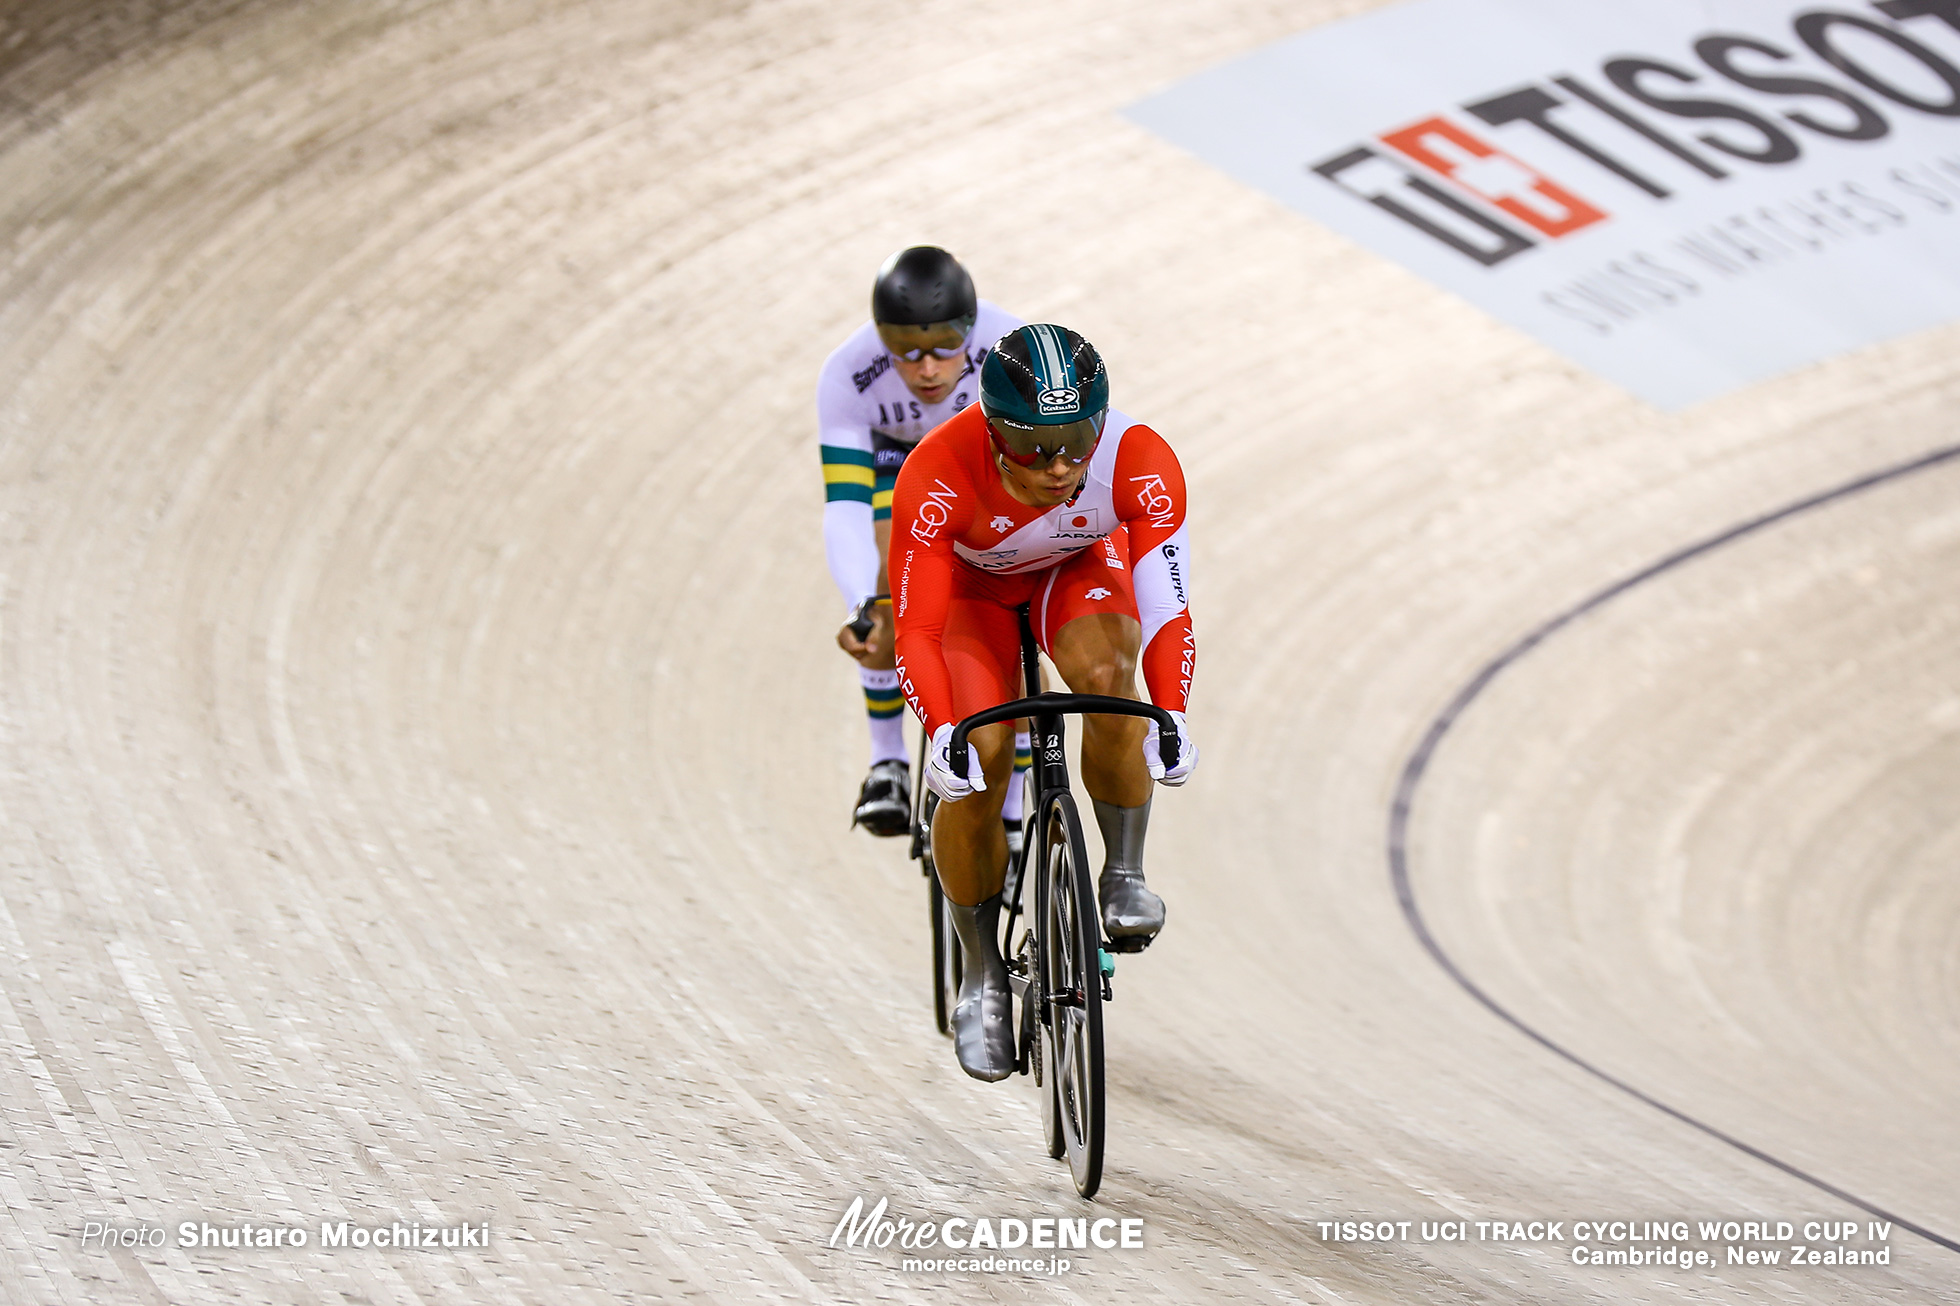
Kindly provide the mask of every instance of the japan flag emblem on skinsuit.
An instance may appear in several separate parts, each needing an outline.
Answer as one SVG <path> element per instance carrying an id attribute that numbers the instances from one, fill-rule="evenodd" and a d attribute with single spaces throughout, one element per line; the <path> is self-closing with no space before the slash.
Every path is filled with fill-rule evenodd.
<path id="1" fill-rule="evenodd" d="M 1100 524 L 1100 510 L 1094 507 L 1080 508 L 1065 507 L 1053 517 L 1055 538 L 1097 539 L 1106 534 Z"/>

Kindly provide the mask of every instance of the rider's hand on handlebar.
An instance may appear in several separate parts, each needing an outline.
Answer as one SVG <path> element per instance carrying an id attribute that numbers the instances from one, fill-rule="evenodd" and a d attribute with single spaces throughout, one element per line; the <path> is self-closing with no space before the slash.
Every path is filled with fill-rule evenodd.
<path id="1" fill-rule="evenodd" d="M 957 801 L 987 788 L 977 749 L 969 743 L 967 754 L 967 775 L 963 778 L 953 772 L 949 756 L 954 725 L 946 723 L 935 729 L 928 749 L 924 780 L 929 788 L 943 800 L 949 802 Z"/>
<path id="2" fill-rule="evenodd" d="M 1167 770 L 1163 764 L 1159 743 L 1159 724 L 1154 720 L 1148 720 L 1143 747 L 1146 764 L 1152 779 L 1169 786 L 1180 786 L 1189 778 L 1199 759 L 1199 752 L 1191 736 L 1185 713 L 1173 710 L 1169 713 L 1175 722 L 1178 748 L 1176 764 Z"/>
<path id="3" fill-rule="evenodd" d="M 865 600 L 853 610 L 852 618 L 840 627 L 836 639 L 838 646 L 862 664 L 872 657 L 889 649 L 892 644 L 892 609 L 887 596 L 873 596 Z"/>
<path id="4" fill-rule="evenodd" d="M 878 648 L 874 631 L 868 632 L 866 638 L 860 639 L 854 630 L 852 623 L 847 622 L 839 628 L 836 639 L 838 646 L 861 663 L 876 652 Z"/>

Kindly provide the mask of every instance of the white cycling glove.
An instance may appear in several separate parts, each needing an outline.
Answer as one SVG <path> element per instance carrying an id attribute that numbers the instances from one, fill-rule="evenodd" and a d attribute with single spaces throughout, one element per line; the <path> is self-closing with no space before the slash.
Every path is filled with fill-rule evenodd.
<path id="1" fill-rule="evenodd" d="M 949 757 L 953 724 L 947 722 L 935 729 L 928 750 L 924 779 L 929 788 L 945 802 L 957 801 L 987 788 L 977 749 L 969 741 L 966 777 L 954 774 Z"/>
<path id="2" fill-rule="evenodd" d="M 1199 752 L 1191 736 L 1185 713 L 1171 710 L 1170 714 L 1175 724 L 1178 744 L 1176 764 L 1167 770 L 1163 764 L 1159 746 L 1159 726 L 1156 720 L 1147 718 L 1146 734 L 1143 745 L 1146 764 L 1152 779 L 1169 786 L 1180 786 L 1189 778 L 1199 759 Z"/>

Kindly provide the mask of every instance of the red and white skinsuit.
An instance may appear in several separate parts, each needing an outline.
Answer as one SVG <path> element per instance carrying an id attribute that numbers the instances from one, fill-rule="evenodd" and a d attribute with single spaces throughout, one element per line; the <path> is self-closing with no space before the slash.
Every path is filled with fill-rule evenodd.
<path id="1" fill-rule="evenodd" d="M 897 665 L 902 691 L 927 732 L 1020 695 L 1019 632 L 1014 608 L 1028 601 L 1035 633 L 1044 651 L 1066 622 L 1095 612 L 1119 612 L 1142 623 L 1141 666 L 1151 702 L 1162 708 L 1185 711 L 1195 662 L 1195 642 L 1189 613 L 1185 486 L 1177 459 L 1160 434 L 1112 409 L 1077 494 L 1067 503 L 1050 509 L 1021 503 L 1003 487 L 981 409 L 976 404 L 930 432 L 907 459 L 896 482 L 888 575 L 895 611 Z"/>

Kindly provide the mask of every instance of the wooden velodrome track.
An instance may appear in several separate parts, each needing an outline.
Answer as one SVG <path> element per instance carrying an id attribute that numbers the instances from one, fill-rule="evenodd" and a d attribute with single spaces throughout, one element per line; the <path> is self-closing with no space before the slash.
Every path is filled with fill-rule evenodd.
<path id="1" fill-rule="evenodd" d="M 1884 1268 L 1580 1268 L 1564 1244 L 1323 1242 L 1321 1220 L 1872 1219 L 1858 1201 L 1948 1240 L 1960 1237 L 1960 602 L 1960 463 L 1934 462 L 1741 533 L 1608 594 L 1684 548 L 1960 441 L 1960 331 L 1908 338 L 1667 418 L 1125 123 L 1118 110 L 1190 72 L 1365 2 L 695 3 L 689 0 L 12 1 L 0 14 L 0 1027 L 0 1298 L 17 1303 L 809 1301 L 1835 1302 L 1959 1300 L 1956 1251 L 1899 1227 Z M 1198 778 L 1158 803 L 1150 866 L 1171 907 L 1163 941 L 1120 967 L 1111 1019 L 1110 1173 L 1091 1213 L 1143 1219 L 1144 1249 L 1078 1252 L 1063 1276 L 905 1273 L 898 1253 L 826 1245 L 856 1195 L 915 1218 L 1084 1214 L 1062 1167 L 1041 1157 L 1034 1086 L 967 1081 L 929 1021 L 923 886 L 898 847 L 844 829 L 862 764 L 862 710 L 821 556 L 811 393 L 819 360 L 862 317 L 871 272 L 893 247 L 923 239 L 959 252 L 990 299 L 1083 330 L 1109 357 L 1119 405 L 1167 433 L 1190 471 L 1199 591 Z M 102 1249 L 83 1230 L 189 1221 L 312 1228 L 308 1249 Z M 492 1224 L 488 1250 L 322 1250 L 321 1221 Z"/>

